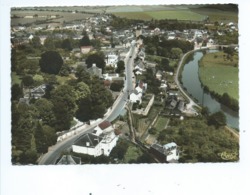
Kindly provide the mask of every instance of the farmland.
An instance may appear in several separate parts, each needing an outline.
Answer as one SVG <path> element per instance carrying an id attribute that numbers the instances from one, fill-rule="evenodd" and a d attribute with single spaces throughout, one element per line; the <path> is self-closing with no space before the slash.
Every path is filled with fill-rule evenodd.
<path id="1" fill-rule="evenodd" d="M 24 24 L 33 23 L 37 21 L 42 21 L 46 22 L 50 16 L 56 16 L 56 18 L 50 19 L 50 23 L 57 23 L 70 22 L 76 20 L 82 20 L 90 16 L 90 14 L 82 13 L 62 12 L 56 11 L 50 12 L 52 11 L 48 11 L 28 10 L 24 10 L 26 11 L 18 10 L 12 10 L 11 13 L 12 16 L 16 16 L 11 19 L 11 24 L 13 25 Z M 33 16 L 38 15 L 35 17 Z"/>
<path id="2" fill-rule="evenodd" d="M 164 19 L 168 19 L 187 20 L 200 21 L 204 20 L 206 16 L 201 14 L 195 13 L 187 9 L 182 9 L 184 10 L 167 10 L 155 11 L 137 12 L 119 12 L 113 13 L 117 16 L 121 17 L 125 17 L 129 19 L 133 19 L 148 20 L 155 19 L 159 20 Z"/>
<path id="3" fill-rule="evenodd" d="M 234 11 L 225 11 L 213 9 L 203 8 L 196 9 L 196 8 L 194 9 L 190 9 L 194 12 L 200 14 L 207 15 L 209 18 L 210 22 L 214 22 L 218 21 L 225 22 L 238 22 L 238 13 Z"/>
<path id="4" fill-rule="evenodd" d="M 233 98 L 237 100 L 239 99 L 238 75 L 239 70 L 238 69 L 238 56 L 236 53 L 234 56 L 231 60 L 225 58 L 225 54 L 222 52 L 218 52 L 214 53 L 210 53 L 205 55 L 202 59 L 200 63 L 199 74 L 201 81 L 201 82 L 211 90 L 221 95 L 223 95 L 223 93 L 227 93 Z"/>

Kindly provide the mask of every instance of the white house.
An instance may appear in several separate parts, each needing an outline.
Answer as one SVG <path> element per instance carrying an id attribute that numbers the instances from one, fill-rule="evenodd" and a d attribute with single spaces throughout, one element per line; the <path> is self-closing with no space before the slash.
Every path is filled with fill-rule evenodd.
<path id="1" fill-rule="evenodd" d="M 176 143 L 172 142 L 170 143 L 169 143 L 163 146 L 164 150 L 164 152 L 166 155 L 166 161 L 169 162 L 175 162 L 179 160 L 179 151 Z"/>
<path id="2" fill-rule="evenodd" d="M 114 74 L 108 73 L 104 74 L 103 75 L 104 80 L 110 80 L 110 81 L 114 79 L 114 78 L 118 78 L 119 76 L 119 74 L 117 73 L 112 73 Z"/>
<path id="3" fill-rule="evenodd" d="M 158 70 L 156 74 L 156 78 L 159 80 L 163 79 L 162 78 L 162 71 L 160 70 Z"/>
<path id="4" fill-rule="evenodd" d="M 94 47 L 90 46 L 81 46 L 81 48 L 80 49 L 83 54 L 85 54 L 89 53 L 92 49 Z"/>
<path id="5" fill-rule="evenodd" d="M 92 133 L 89 133 L 85 134 L 77 140 L 76 141 L 72 146 L 73 152 L 91 155 L 96 157 L 102 155 L 109 156 L 109 155 L 112 150 L 116 145 L 118 138 L 118 136 L 114 133 L 114 129 L 111 123 L 107 121 L 104 121 L 97 126 Z"/>
<path id="6" fill-rule="evenodd" d="M 159 159 L 166 162 L 173 163 L 178 162 L 179 158 L 179 150 L 177 144 L 173 142 L 166 144 L 163 146 L 159 144 L 155 143 L 156 144 L 151 145 L 150 149 L 153 154 Z"/>
<path id="7" fill-rule="evenodd" d="M 115 67 L 116 68 L 118 60 L 118 56 L 114 54 L 111 54 L 107 55 L 105 59 L 106 65 L 107 66 Z"/>
<path id="8" fill-rule="evenodd" d="M 141 103 L 142 99 L 141 101 L 142 93 L 139 93 L 135 90 L 134 92 L 130 94 L 129 98 L 132 103 L 137 103 L 137 102 Z"/>

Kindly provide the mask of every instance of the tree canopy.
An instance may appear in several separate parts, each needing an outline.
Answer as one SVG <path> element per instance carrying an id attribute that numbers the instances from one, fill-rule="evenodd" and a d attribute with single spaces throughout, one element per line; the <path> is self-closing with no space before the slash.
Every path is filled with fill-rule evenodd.
<path id="1" fill-rule="evenodd" d="M 63 64 L 63 61 L 61 56 L 58 52 L 54 51 L 45 51 L 41 56 L 41 58 L 39 62 L 40 67 L 42 72 L 48 73 L 51 74 L 58 74 Z"/>
<path id="2" fill-rule="evenodd" d="M 99 52 L 97 53 L 92 54 L 87 57 L 86 62 L 88 68 L 92 67 L 93 64 L 96 64 L 97 67 L 102 69 L 103 72 L 106 65 L 105 61 L 104 60 L 104 54 L 101 52 Z"/>

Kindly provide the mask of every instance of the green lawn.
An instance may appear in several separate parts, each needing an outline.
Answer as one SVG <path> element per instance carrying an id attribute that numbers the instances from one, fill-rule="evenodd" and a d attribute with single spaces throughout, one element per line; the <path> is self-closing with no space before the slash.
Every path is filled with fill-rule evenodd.
<path id="1" fill-rule="evenodd" d="M 20 86 L 21 81 L 21 77 L 16 74 L 15 72 L 11 72 L 11 79 L 12 85 L 15 84 L 19 84 Z"/>
<path id="2" fill-rule="evenodd" d="M 239 99 L 239 84 L 238 79 L 239 81 L 238 72 L 239 74 L 238 63 L 238 56 L 236 55 L 234 56 L 233 61 L 228 60 L 224 60 L 224 56 L 223 58 L 224 53 L 222 52 L 217 52 L 215 53 L 210 53 L 205 55 L 200 62 L 199 75 L 202 82 L 205 86 L 209 87 L 210 90 L 215 92 L 221 95 L 223 95 L 223 93 L 227 93 L 233 98 L 237 100 Z"/>
<path id="3" fill-rule="evenodd" d="M 142 155 L 142 151 L 140 150 L 141 149 L 133 145 L 130 145 L 128 148 L 126 153 L 124 157 L 124 163 L 127 163 L 132 160 L 137 160 L 138 157 Z"/>
<path id="4" fill-rule="evenodd" d="M 164 117 L 160 116 L 159 116 L 157 120 L 157 121 L 154 126 L 157 130 L 158 131 L 160 131 L 164 129 L 168 121 L 168 119 Z"/>

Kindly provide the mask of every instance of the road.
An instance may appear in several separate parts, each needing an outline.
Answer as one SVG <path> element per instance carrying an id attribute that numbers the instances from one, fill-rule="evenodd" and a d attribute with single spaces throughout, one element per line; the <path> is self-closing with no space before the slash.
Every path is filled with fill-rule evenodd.
<path id="1" fill-rule="evenodd" d="M 83 135 L 89 132 L 92 132 L 95 127 L 99 124 L 105 120 L 112 121 L 116 118 L 118 117 L 125 107 L 126 104 L 128 99 L 128 95 L 130 94 L 133 89 L 133 67 L 134 59 L 136 55 L 136 47 L 135 43 L 132 43 L 129 51 L 124 61 L 125 63 L 125 70 L 126 80 L 125 80 L 123 92 L 119 95 L 114 103 L 111 108 L 111 109 L 102 120 L 97 123 L 95 123 L 81 130 L 79 133 L 67 138 L 66 139 L 56 143 L 54 146 L 50 147 L 49 151 L 40 158 L 38 164 L 41 165 L 48 165 L 55 164 L 56 161 L 60 156 L 63 151 L 72 146 L 77 139 Z"/>
<path id="2" fill-rule="evenodd" d="M 196 104 L 193 100 L 182 87 L 182 86 L 179 81 L 179 77 L 178 79 L 180 72 L 184 59 L 187 58 L 185 57 L 196 50 L 192 50 L 184 54 L 179 62 L 175 77 L 174 80 L 175 78 L 175 82 L 177 85 L 182 94 L 186 97 L 187 100 L 188 98 L 189 104 L 188 103 L 187 108 L 192 108 L 193 106 L 197 106 L 199 109 L 200 107 L 197 103 Z"/>

